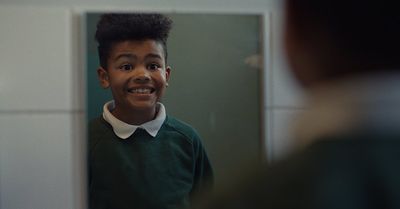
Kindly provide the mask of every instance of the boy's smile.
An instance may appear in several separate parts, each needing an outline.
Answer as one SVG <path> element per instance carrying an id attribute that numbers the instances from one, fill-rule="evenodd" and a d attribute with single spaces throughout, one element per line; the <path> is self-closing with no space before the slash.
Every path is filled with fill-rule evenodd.
<path id="1" fill-rule="evenodd" d="M 163 95 L 169 78 L 170 68 L 165 66 L 165 58 L 162 44 L 158 43 L 157 41 L 148 39 L 149 40 L 136 41 L 138 40 L 118 42 L 113 45 L 107 61 L 107 69 L 99 68 L 98 74 L 101 84 L 105 89 L 110 86 L 115 103 L 115 108 L 111 113 L 121 120 L 128 123 L 137 125 L 151 120 L 155 117 L 156 111 L 156 105 Z"/>

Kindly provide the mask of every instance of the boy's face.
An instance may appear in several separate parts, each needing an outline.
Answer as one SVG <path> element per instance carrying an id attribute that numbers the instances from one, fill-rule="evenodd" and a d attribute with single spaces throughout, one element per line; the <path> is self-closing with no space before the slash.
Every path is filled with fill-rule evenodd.
<path id="1" fill-rule="evenodd" d="M 115 103 L 115 110 L 121 113 L 129 113 L 133 111 L 147 111 L 154 112 L 157 103 L 163 95 L 166 88 L 170 73 L 170 68 L 165 65 L 165 59 L 162 45 L 156 41 L 148 39 L 141 41 L 126 41 L 114 43 L 107 61 L 107 69 L 98 68 L 98 76 L 102 87 L 107 88 L 110 86 Z"/>

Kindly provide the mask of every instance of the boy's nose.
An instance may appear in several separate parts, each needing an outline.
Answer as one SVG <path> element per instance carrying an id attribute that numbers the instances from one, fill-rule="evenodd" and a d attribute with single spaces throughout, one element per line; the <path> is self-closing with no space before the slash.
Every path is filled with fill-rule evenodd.
<path id="1" fill-rule="evenodd" d="M 143 71 L 142 72 L 138 72 L 134 78 L 134 82 L 138 82 L 140 83 L 147 82 L 151 80 L 150 76 L 147 72 Z"/>

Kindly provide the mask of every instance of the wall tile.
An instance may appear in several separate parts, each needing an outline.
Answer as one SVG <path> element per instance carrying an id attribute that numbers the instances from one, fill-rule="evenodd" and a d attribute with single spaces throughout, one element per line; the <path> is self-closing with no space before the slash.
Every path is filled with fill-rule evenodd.
<path id="1" fill-rule="evenodd" d="M 71 17 L 70 13 L 67 9 L 53 8 L 1 7 L 0 12 L 0 83 L 0 111 L 31 110 L 68 110 L 72 108 L 71 89 L 72 80 L 71 75 L 72 71 L 71 50 Z"/>
<path id="2" fill-rule="evenodd" d="M 269 80 L 270 94 L 272 101 L 271 107 L 301 107 L 304 101 L 304 93 L 291 73 L 288 65 L 287 60 L 286 54 L 284 50 L 283 28 L 284 20 L 282 12 L 278 10 L 274 13 L 274 17 L 272 19 L 272 37 L 273 35 L 272 50 L 273 50 L 271 62 L 272 62 L 272 70 L 271 75 Z"/>
<path id="3" fill-rule="evenodd" d="M 73 183 L 72 142 L 72 116 L 67 114 L 0 114 L 0 208 L 5 209 L 67 209 L 74 208 L 73 191 L 74 187 Z"/>
<path id="4" fill-rule="evenodd" d="M 273 107 L 294 108 L 304 107 L 303 103 L 304 101 L 304 93 L 293 77 L 288 70 L 287 67 L 281 67 L 279 68 L 275 68 L 272 74 L 273 78 L 270 82 L 272 86 Z"/>
<path id="5" fill-rule="evenodd" d="M 291 131 L 292 125 L 296 120 L 296 116 L 304 110 L 297 109 L 274 109 L 270 111 L 271 116 L 269 130 L 270 128 L 270 138 L 268 142 L 270 152 L 269 156 L 272 161 L 278 160 L 290 153 L 293 149 L 295 145 L 295 139 L 292 135 Z"/>

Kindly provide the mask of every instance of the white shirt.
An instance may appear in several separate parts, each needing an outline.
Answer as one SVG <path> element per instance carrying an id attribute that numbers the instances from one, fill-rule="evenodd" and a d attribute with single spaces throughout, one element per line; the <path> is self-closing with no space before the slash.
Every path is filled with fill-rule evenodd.
<path id="1" fill-rule="evenodd" d="M 103 110 L 103 117 L 112 127 L 115 134 L 119 137 L 123 139 L 127 139 L 129 137 L 139 128 L 146 130 L 152 137 L 155 137 L 157 134 L 166 118 L 166 113 L 164 105 L 161 103 L 157 103 L 157 107 L 158 111 L 156 116 L 155 119 L 142 124 L 137 126 L 126 123 L 118 119 L 113 115 L 111 113 L 111 109 L 112 111 L 115 107 L 114 101 L 109 101 L 104 105 Z"/>

